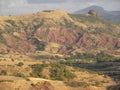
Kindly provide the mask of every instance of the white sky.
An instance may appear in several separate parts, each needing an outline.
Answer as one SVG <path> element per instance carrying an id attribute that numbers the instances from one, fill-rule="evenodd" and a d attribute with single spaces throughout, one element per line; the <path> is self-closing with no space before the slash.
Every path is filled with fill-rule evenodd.
<path id="1" fill-rule="evenodd" d="M 97 5 L 102 7 L 106 10 L 112 11 L 116 11 L 116 10 L 120 11 L 120 0 L 0 0 L 0 15 L 7 15 L 18 14 L 31 13 L 40 11 L 44 10 L 59 9 L 64 10 L 69 12 L 73 12 L 79 10 L 93 5 Z"/>

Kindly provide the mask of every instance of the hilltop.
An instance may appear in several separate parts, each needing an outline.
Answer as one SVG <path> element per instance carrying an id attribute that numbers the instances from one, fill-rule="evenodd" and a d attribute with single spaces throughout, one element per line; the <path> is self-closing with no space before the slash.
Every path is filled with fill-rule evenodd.
<path id="1" fill-rule="evenodd" d="M 119 20 L 120 16 L 120 11 L 108 11 L 104 9 L 105 8 L 98 6 L 94 5 L 89 7 L 73 12 L 75 14 L 84 14 L 88 13 L 89 10 L 95 10 L 99 12 L 102 18 L 104 18 L 106 20 L 117 23 L 120 23 L 120 18 Z"/>

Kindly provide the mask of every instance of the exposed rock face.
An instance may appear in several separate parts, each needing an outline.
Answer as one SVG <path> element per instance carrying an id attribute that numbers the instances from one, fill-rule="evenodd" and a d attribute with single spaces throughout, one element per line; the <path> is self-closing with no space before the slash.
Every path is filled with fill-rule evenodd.
<path id="1" fill-rule="evenodd" d="M 91 10 L 87 13 L 90 14 L 92 16 L 96 17 L 100 17 L 99 13 L 95 10 Z"/>
<path id="2" fill-rule="evenodd" d="M 18 52 L 22 54 L 29 52 L 34 52 L 35 50 L 35 46 L 29 41 L 27 41 L 27 33 L 25 32 L 21 32 L 20 31 L 19 36 L 14 37 L 14 36 L 7 34 L 2 34 L 3 37 L 7 45 L 7 52 Z"/>
<path id="3" fill-rule="evenodd" d="M 100 35 L 99 39 L 100 41 L 99 40 L 99 45 L 103 47 L 108 47 L 110 49 L 114 49 L 116 46 L 117 42 L 120 42 L 118 40 L 109 36 L 104 35 Z"/>
<path id="4" fill-rule="evenodd" d="M 47 29 L 48 30 L 44 29 L 46 30 L 40 29 L 36 31 L 36 36 L 40 37 L 40 36 L 44 35 L 42 38 L 48 42 L 53 42 L 65 45 L 69 45 L 74 43 L 76 38 L 75 37 L 73 33 L 68 29 L 64 29 L 54 28 L 49 28 L 49 30 Z"/>
<path id="5" fill-rule="evenodd" d="M 81 16 L 81 17 L 76 16 L 72 17 L 67 13 L 63 11 L 59 10 L 54 10 L 56 11 L 45 11 L 38 13 L 29 15 L 5 17 L 0 17 L 1 22 L 0 23 L 0 38 L 1 36 L 0 43 L 0 51 L 11 52 L 26 53 L 31 52 L 35 52 L 36 50 L 41 51 L 48 50 L 48 48 L 50 52 L 59 53 L 70 53 L 76 49 L 82 48 L 92 50 L 101 48 L 104 50 L 113 50 L 117 48 L 118 50 L 120 47 L 120 42 L 119 37 L 117 37 L 120 32 L 120 30 L 119 32 L 120 26 L 104 22 L 102 19 L 98 18 L 93 18 L 98 16 L 99 18 L 99 14 L 94 10 L 90 10 L 89 13 L 90 15 L 94 16 L 94 17 L 85 16 Z M 60 44 L 57 46 L 49 46 L 50 44 L 48 43 L 53 43 Z M 78 48 L 73 48 L 74 46 Z M 70 47 L 72 48 L 67 48 Z"/>

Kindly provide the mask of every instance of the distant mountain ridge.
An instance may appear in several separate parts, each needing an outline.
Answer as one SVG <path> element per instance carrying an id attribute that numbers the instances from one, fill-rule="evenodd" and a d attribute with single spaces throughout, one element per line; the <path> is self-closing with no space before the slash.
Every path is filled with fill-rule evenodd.
<path id="1" fill-rule="evenodd" d="M 92 6 L 85 8 L 81 10 L 79 10 L 73 13 L 80 14 L 87 14 L 85 13 L 89 12 L 89 10 L 93 9 L 99 12 L 99 13 L 104 12 L 105 12 L 104 8 L 97 6 Z"/>
<path id="2" fill-rule="evenodd" d="M 74 14 L 85 14 L 89 12 L 89 10 L 93 10 L 91 9 L 95 10 L 100 13 L 101 17 L 105 19 L 113 22 L 120 23 L 120 11 L 111 11 L 103 10 L 105 9 L 99 6 L 94 6 L 96 5 L 85 8 L 81 10 L 75 11 Z"/>

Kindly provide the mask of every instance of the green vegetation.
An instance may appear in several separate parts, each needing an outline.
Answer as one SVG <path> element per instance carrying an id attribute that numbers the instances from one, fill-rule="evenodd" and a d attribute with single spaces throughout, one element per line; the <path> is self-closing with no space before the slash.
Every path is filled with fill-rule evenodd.
<path id="1" fill-rule="evenodd" d="M 16 24 L 14 20 L 5 20 L 5 22 L 9 23 L 14 26 L 16 26 Z"/>
<path id="2" fill-rule="evenodd" d="M 65 59 L 67 60 L 76 59 L 90 59 L 95 57 L 95 55 L 88 53 L 76 53 L 75 55 L 71 54 L 70 53 L 70 57 L 66 57 Z"/>
<path id="3" fill-rule="evenodd" d="M 14 82 L 14 80 L 0 80 L 0 83 L 5 82 Z"/>
<path id="4" fill-rule="evenodd" d="M 83 81 L 74 81 L 70 82 L 65 82 L 66 85 L 74 87 L 88 87 L 89 85 L 89 84 Z"/>
<path id="5" fill-rule="evenodd" d="M 7 71 L 6 70 L 2 70 L 0 73 L 0 75 L 7 75 Z"/>
<path id="6" fill-rule="evenodd" d="M 65 60 L 72 60 L 77 59 L 88 60 L 89 63 L 89 60 L 92 60 L 96 62 L 109 61 L 115 60 L 118 59 L 113 56 L 107 54 L 102 51 L 96 55 L 89 53 L 77 53 L 73 55 L 74 54 L 70 54 L 70 57 L 66 57 Z"/>
<path id="7" fill-rule="evenodd" d="M 40 42 L 36 44 L 37 50 L 41 50 L 41 51 L 45 50 L 46 42 L 40 41 L 38 41 Z"/>
<path id="8" fill-rule="evenodd" d="M 47 67 L 49 65 L 45 64 L 33 64 L 35 65 L 31 65 L 32 71 L 31 76 L 36 77 L 42 77 L 43 76 L 42 73 L 43 68 Z"/>
<path id="9" fill-rule="evenodd" d="M 41 51 L 45 50 L 45 48 L 47 44 L 46 42 L 37 40 L 36 38 L 34 41 L 35 46 L 36 44 L 36 49 Z"/>
<path id="10" fill-rule="evenodd" d="M 0 42 L 6 45 L 8 45 L 5 39 L 2 34 L 4 33 L 2 32 L 4 31 L 0 30 Z"/>
<path id="11" fill-rule="evenodd" d="M 18 73 L 14 76 L 20 77 L 24 77 L 26 76 L 22 73 Z"/>
<path id="12" fill-rule="evenodd" d="M 20 62 L 16 65 L 20 67 L 24 65 L 24 63 L 22 62 Z"/>
<path id="13" fill-rule="evenodd" d="M 51 78 L 54 80 L 68 80 L 73 79 L 77 76 L 65 67 L 67 66 L 57 63 L 59 64 L 54 64 L 50 65 L 53 67 L 50 69 L 51 74 Z"/>
<path id="14" fill-rule="evenodd" d="M 39 60 L 40 59 L 46 59 L 57 60 L 61 59 L 59 56 L 55 55 L 56 56 L 45 55 L 36 55 L 38 56 L 34 56 L 32 57 Z"/>
<path id="15" fill-rule="evenodd" d="M 120 90 L 120 84 L 116 84 L 118 85 L 113 85 L 108 87 L 107 90 Z"/>
<path id="16" fill-rule="evenodd" d="M 108 56 L 106 56 L 105 57 L 102 53 L 98 55 L 99 58 L 100 56 L 101 60 L 97 58 L 98 60 L 99 61 L 90 62 L 89 60 L 85 62 L 83 61 L 85 60 L 72 60 L 60 61 L 61 64 L 64 64 L 70 66 L 76 67 L 82 69 L 87 69 L 89 71 L 94 71 L 99 73 L 97 74 L 104 75 L 105 78 L 106 76 L 106 75 L 111 77 L 117 82 L 119 82 L 120 80 L 120 75 L 119 68 L 118 68 L 120 65 L 120 59 L 115 59 L 115 57 L 112 61 L 112 57 L 111 59 L 109 56 L 110 60 L 109 59 L 107 60 L 104 59 L 107 57 L 108 58 Z M 96 85 L 98 84 L 97 82 Z"/>
<path id="17" fill-rule="evenodd" d="M 67 68 L 66 66 L 58 63 L 53 63 L 49 64 L 37 64 L 31 65 L 32 71 L 31 76 L 36 77 L 40 77 L 44 78 L 43 72 L 42 74 L 43 69 L 46 69 L 44 68 L 49 66 L 51 68 L 49 69 L 50 75 L 50 79 L 57 80 L 63 80 L 63 81 L 67 80 L 71 80 L 75 78 L 77 76 L 68 69 Z"/>
<path id="18" fill-rule="evenodd" d="M 3 51 L 0 51 L 0 54 L 5 55 L 3 54 L 8 54 Z"/>
<path id="19" fill-rule="evenodd" d="M 104 53 L 105 52 L 101 52 L 96 55 L 96 59 L 98 62 L 101 61 L 110 61 L 116 59 L 112 56 Z"/>

